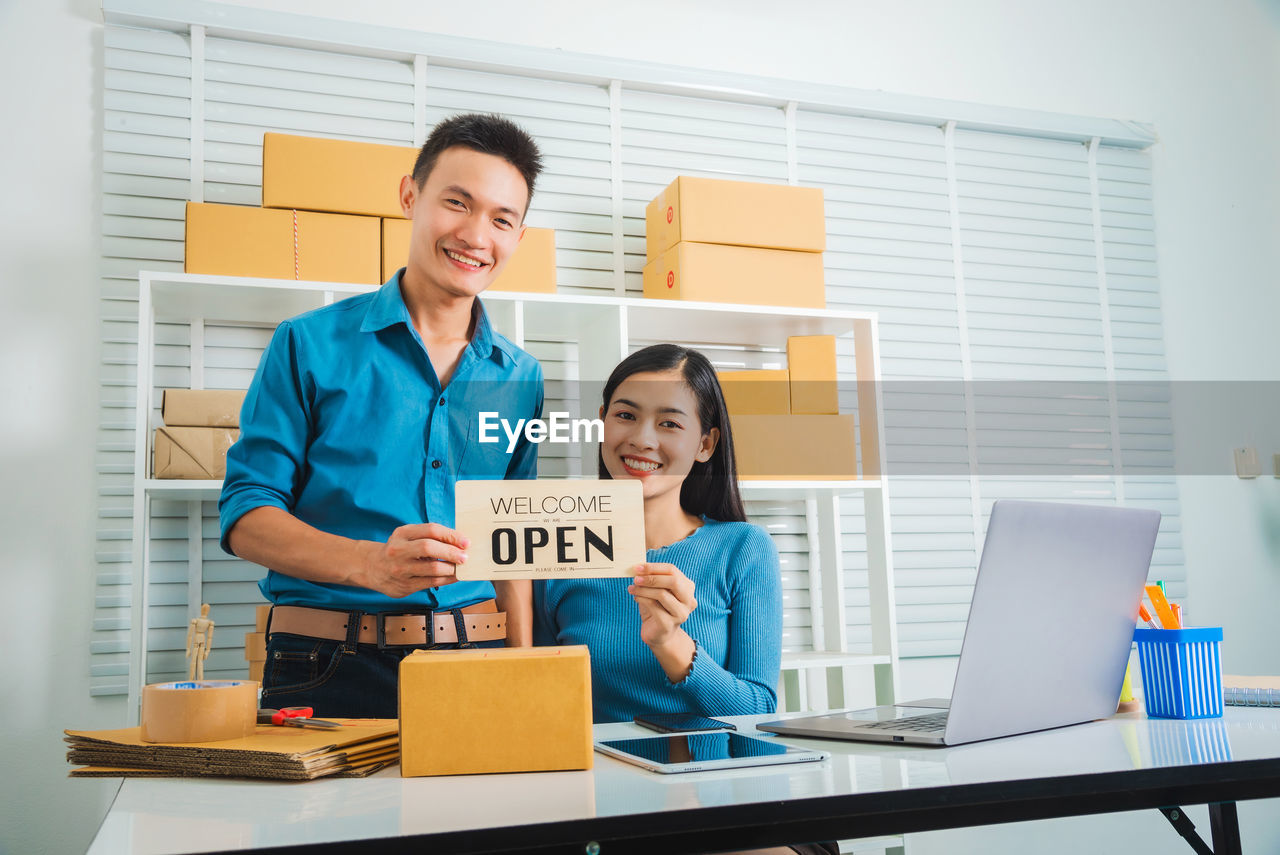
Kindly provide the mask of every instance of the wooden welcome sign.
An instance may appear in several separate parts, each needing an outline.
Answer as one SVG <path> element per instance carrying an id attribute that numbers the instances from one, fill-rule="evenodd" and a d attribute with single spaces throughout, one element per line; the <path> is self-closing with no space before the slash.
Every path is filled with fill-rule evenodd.
<path id="1" fill-rule="evenodd" d="M 646 560 L 641 483 L 629 480 L 468 480 L 455 483 L 455 530 L 469 538 L 468 560 L 456 568 L 458 580 L 498 580 L 624 577 L 634 575 L 634 567 Z"/>

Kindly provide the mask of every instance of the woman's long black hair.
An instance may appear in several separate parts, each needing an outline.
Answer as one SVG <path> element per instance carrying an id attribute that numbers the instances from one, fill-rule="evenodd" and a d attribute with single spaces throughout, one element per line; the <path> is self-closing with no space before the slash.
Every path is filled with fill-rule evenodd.
<path id="1" fill-rule="evenodd" d="M 655 344 L 629 355 L 613 370 L 603 390 L 603 403 L 607 409 L 618 386 L 633 374 L 679 369 L 686 383 L 695 394 L 703 436 L 713 428 L 719 428 L 719 440 L 710 458 L 704 462 L 696 461 L 681 487 L 680 503 L 685 512 L 721 521 L 747 521 L 738 487 L 735 458 L 728 414 L 724 398 L 715 370 L 707 358 L 698 351 L 673 344 Z M 611 479 L 600 454 L 598 466 L 600 479 Z"/>

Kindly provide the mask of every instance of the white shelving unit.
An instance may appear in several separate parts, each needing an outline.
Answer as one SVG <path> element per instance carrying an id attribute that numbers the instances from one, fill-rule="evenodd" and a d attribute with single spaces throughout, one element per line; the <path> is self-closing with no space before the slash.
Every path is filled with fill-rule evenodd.
<path id="1" fill-rule="evenodd" d="M 688 344 L 784 348 L 788 335 L 833 335 L 853 339 L 857 385 L 860 476 L 857 480 L 740 482 L 745 500 L 803 501 L 810 552 L 810 586 L 814 651 L 784 653 L 780 702 L 789 708 L 814 709 L 849 705 L 855 669 L 872 667 L 877 703 L 895 700 L 898 664 L 889 511 L 880 468 L 884 459 L 877 322 L 875 313 L 583 296 L 490 292 L 483 297 L 494 326 L 522 347 L 528 338 L 577 342 L 579 381 L 603 384 L 612 368 L 637 345 L 667 340 Z M 156 323 L 191 324 L 191 387 L 203 386 L 202 352 L 204 323 L 275 324 L 288 317 L 376 288 L 371 286 L 172 273 L 143 272 L 139 275 L 137 387 L 133 528 L 132 638 L 129 681 L 131 714 L 136 716 L 146 668 L 151 560 L 151 507 L 153 500 L 188 502 L 188 610 L 199 609 L 202 581 L 201 502 L 217 500 L 222 482 L 149 479 L 153 430 Z M 871 654 L 850 653 L 846 631 L 841 512 L 841 499 L 857 495 L 863 497 L 871 619 Z M 581 458 L 584 472 L 594 473 L 595 446 L 585 446 Z"/>

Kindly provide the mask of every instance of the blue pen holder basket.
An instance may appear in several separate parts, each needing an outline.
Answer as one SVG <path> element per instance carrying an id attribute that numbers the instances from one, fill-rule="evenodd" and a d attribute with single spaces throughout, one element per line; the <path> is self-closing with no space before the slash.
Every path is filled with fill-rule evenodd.
<path id="1" fill-rule="evenodd" d="M 1223 635 L 1221 627 L 1199 627 L 1173 630 L 1137 629 L 1134 637 L 1139 653 L 1145 707 L 1148 716 L 1157 718 L 1196 719 L 1221 717 L 1223 713 L 1223 697 L 1220 646 Z"/>

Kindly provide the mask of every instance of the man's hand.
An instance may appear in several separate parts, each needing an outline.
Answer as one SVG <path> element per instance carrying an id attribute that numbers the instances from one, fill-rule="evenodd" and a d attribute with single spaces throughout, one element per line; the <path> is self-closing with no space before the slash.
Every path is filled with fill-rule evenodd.
<path id="1" fill-rule="evenodd" d="M 433 523 L 405 525 L 395 529 L 386 544 L 370 541 L 362 542 L 364 561 L 350 583 L 396 598 L 402 598 L 419 591 L 456 582 L 455 567 L 468 559 L 465 551 L 470 541 L 452 529 Z"/>
<path id="2" fill-rule="evenodd" d="M 248 511 L 229 532 L 230 545 L 237 556 L 294 577 L 315 582 L 363 587 L 399 599 L 420 590 L 456 582 L 455 567 L 466 560 L 467 539 L 454 530 L 432 523 L 406 525 L 395 529 L 386 543 L 352 539 L 324 532 L 305 523 L 280 508 L 265 506 Z"/>

